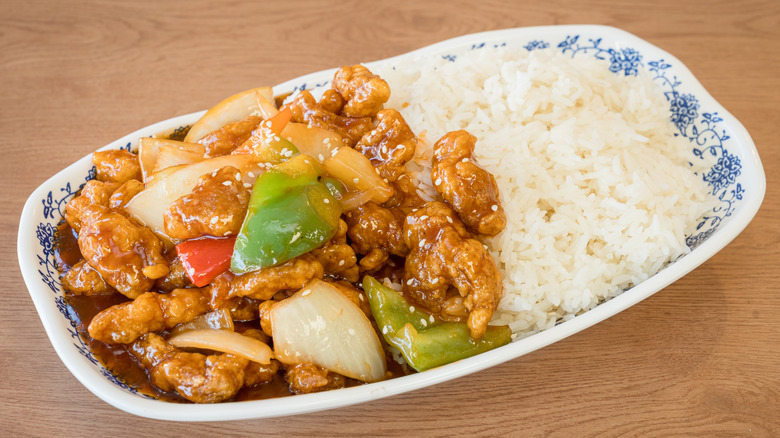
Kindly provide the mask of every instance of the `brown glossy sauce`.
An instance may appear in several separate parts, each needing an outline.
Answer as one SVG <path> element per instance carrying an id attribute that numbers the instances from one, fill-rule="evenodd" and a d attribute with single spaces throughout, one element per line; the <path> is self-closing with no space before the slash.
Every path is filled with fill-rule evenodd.
<path id="1" fill-rule="evenodd" d="M 162 391 L 151 384 L 147 371 L 142 367 L 124 344 L 108 344 L 95 340 L 89 336 L 88 326 L 96 314 L 114 305 L 129 301 L 127 297 L 119 293 L 99 295 L 81 295 L 66 293 L 66 301 L 71 310 L 70 314 L 74 316 L 78 332 L 90 350 L 102 365 L 129 386 L 140 392 L 165 401 L 183 403 L 190 403 L 173 392 Z M 55 259 L 62 275 L 83 258 L 79 250 L 76 232 L 65 222 L 58 227 L 55 242 Z M 284 379 L 284 372 L 280 369 L 272 381 L 251 387 L 243 387 L 235 397 L 236 401 L 267 399 L 293 395 Z M 408 374 L 401 365 L 388 358 L 388 375 L 392 378 Z M 257 328 L 257 322 L 235 322 L 236 330 L 240 332 L 250 327 Z M 362 382 L 347 378 L 346 387 L 362 385 Z"/>

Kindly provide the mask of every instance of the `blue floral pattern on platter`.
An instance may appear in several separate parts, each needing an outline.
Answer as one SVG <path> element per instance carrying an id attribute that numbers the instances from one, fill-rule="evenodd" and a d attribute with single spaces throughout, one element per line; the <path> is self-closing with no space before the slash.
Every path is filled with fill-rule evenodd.
<path id="1" fill-rule="evenodd" d="M 573 56 L 591 56 L 609 63 L 609 70 L 617 75 L 636 76 L 640 69 L 646 69 L 663 90 L 670 107 L 670 121 L 676 127 L 678 135 L 687 139 L 691 145 L 692 160 L 712 159 L 714 164 L 699 175 L 719 202 L 713 210 L 701 218 L 696 228 L 696 234 L 686 237 L 686 242 L 692 250 L 714 233 L 725 219 L 732 215 L 746 191 L 739 179 L 742 172 L 742 166 L 739 156 L 730 153 L 726 146 L 730 137 L 722 126 L 723 119 L 715 112 L 706 112 L 695 95 L 681 92 L 682 82 L 673 74 L 673 66 L 663 59 L 656 59 L 645 62 L 644 57 L 639 51 L 628 47 L 618 49 L 604 46 L 601 38 L 583 38 L 579 35 L 569 35 L 557 43 L 536 39 L 526 41 L 519 46 L 529 51 L 555 47 L 563 53 Z M 36 236 L 40 245 L 38 259 L 40 279 L 52 290 L 57 308 L 70 325 L 68 329 L 76 349 L 95 366 L 99 368 L 102 375 L 118 386 L 137 395 L 153 399 L 150 395 L 141 393 L 128 385 L 99 363 L 79 334 L 75 318 L 64 298 L 54 256 L 55 234 L 58 224 L 62 222 L 65 204 L 90 180 L 96 176 L 93 166 L 82 179 L 67 183 L 56 191 L 51 191 L 40 201 L 43 206 L 43 221 L 36 226 Z M 310 83 L 304 81 L 294 85 L 292 92 L 327 86 L 330 81 L 321 79 Z M 487 47 L 505 47 L 507 42 L 487 43 L 470 44 L 469 50 L 477 50 Z M 456 61 L 457 53 L 439 55 L 449 61 Z M 173 133 L 185 131 L 188 126 L 180 126 Z M 127 143 L 122 149 L 131 150 L 131 143 Z"/>

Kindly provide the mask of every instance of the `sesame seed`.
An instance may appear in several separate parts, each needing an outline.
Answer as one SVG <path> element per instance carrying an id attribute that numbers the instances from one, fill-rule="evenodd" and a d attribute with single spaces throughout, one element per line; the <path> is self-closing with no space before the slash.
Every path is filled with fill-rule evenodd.
<path id="1" fill-rule="evenodd" d="M 431 323 L 435 322 L 435 319 L 433 315 L 431 315 L 430 314 L 429 319 Z"/>
<path id="2" fill-rule="evenodd" d="M 252 186 L 252 185 L 248 183 L 244 183 L 244 187 L 247 188 L 253 187 Z"/>
<path id="3" fill-rule="evenodd" d="M 413 279 L 409 279 L 406 284 L 408 285 L 412 285 L 413 281 Z"/>
<path id="4" fill-rule="evenodd" d="M 324 156 L 321 154 L 319 154 L 318 157 L 319 161 L 324 161 Z"/>
<path id="5" fill-rule="evenodd" d="M 383 334 L 387 334 L 388 332 L 388 326 L 383 326 L 382 331 Z"/>
<path id="6" fill-rule="evenodd" d="M 427 321 L 423 318 L 420 319 L 421 324 L 425 327 L 427 327 Z"/>
<path id="7" fill-rule="evenodd" d="M 291 239 L 290 243 L 292 243 L 296 241 L 301 235 L 301 233 L 300 232 L 296 232 Z"/>
<path id="8" fill-rule="evenodd" d="M 383 154 L 387 154 L 388 150 L 386 146 L 382 146 L 380 149 L 380 150 Z"/>
<path id="9" fill-rule="evenodd" d="M 383 178 L 383 180 L 385 183 L 389 183 L 388 179 L 387 178 Z"/>
<path id="10" fill-rule="evenodd" d="M 270 120 L 267 120 L 264 124 L 266 127 L 271 128 L 272 124 L 271 124 Z"/>
<path id="11" fill-rule="evenodd" d="M 247 174 L 250 178 L 254 178 L 255 176 L 256 175 L 252 172 L 248 172 Z"/>
<path id="12" fill-rule="evenodd" d="M 426 241 L 427 240 L 423 239 L 419 242 L 419 247 L 423 247 L 425 245 Z"/>
<path id="13" fill-rule="evenodd" d="M 453 221 L 450 217 L 446 217 L 446 218 L 449 223 L 453 223 Z"/>
<path id="14" fill-rule="evenodd" d="M 441 178 L 437 178 L 435 182 L 433 183 L 438 186 L 439 185 L 442 183 L 442 179 Z"/>
<path id="15" fill-rule="evenodd" d="M 469 158 L 465 158 L 461 161 L 465 163 L 466 163 L 470 161 Z"/>
<path id="16" fill-rule="evenodd" d="M 306 296 L 310 294 L 311 292 L 311 290 L 307 289 L 302 292 L 302 296 Z"/>
<path id="17" fill-rule="evenodd" d="M 423 221 L 429 218 L 428 217 L 427 215 L 426 215 L 424 215 L 419 218 L 419 219 Z"/>
<path id="18" fill-rule="evenodd" d="M 359 182 L 359 178 L 354 178 L 353 181 L 353 183 L 358 184 Z"/>
<path id="19" fill-rule="evenodd" d="M 323 141 L 324 144 L 329 144 L 331 140 L 329 137 L 326 137 Z"/>
<path id="20" fill-rule="evenodd" d="M 215 216 L 210 219 L 210 224 L 212 224 L 212 225 L 217 223 L 218 219 L 218 218 L 219 217 Z"/>
<path id="21" fill-rule="evenodd" d="M 437 284 L 439 282 L 439 278 L 436 278 L 432 280 L 431 283 L 433 284 Z"/>
<path id="22" fill-rule="evenodd" d="M 354 329 L 350 328 L 348 331 L 349 334 L 354 336 L 356 333 Z"/>
<path id="23" fill-rule="evenodd" d="M 275 135 L 274 138 L 275 141 L 279 142 L 281 140 L 279 136 L 277 135 Z"/>
<path id="24" fill-rule="evenodd" d="M 415 307 L 414 306 L 410 306 L 409 309 L 410 312 L 414 312 L 415 311 Z"/>
<path id="25" fill-rule="evenodd" d="M 359 296 L 360 301 L 365 301 L 365 299 L 363 295 L 361 294 L 357 295 Z"/>
<path id="26" fill-rule="evenodd" d="M 237 172 L 235 176 L 236 181 L 237 180 L 240 180 L 241 178 L 240 172 Z"/>
<path id="27" fill-rule="evenodd" d="M 339 267 L 343 266 L 345 264 L 345 260 L 340 260 L 338 264 Z"/>
<path id="28" fill-rule="evenodd" d="M 222 184 L 222 185 L 227 186 L 228 186 L 228 187 L 232 185 L 232 181 L 224 181 Z"/>
<path id="29" fill-rule="evenodd" d="M 493 211 L 497 211 L 498 210 L 498 206 L 494 204 L 494 205 L 491 206 L 491 210 Z"/>

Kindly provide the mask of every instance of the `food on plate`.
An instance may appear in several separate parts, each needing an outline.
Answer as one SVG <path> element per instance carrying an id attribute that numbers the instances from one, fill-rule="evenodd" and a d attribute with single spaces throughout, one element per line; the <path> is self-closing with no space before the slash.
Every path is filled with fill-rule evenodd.
<path id="1" fill-rule="evenodd" d="M 464 150 L 439 154 L 442 169 L 469 155 L 473 161 L 466 168 L 480 175 L 480 184 L 469 184 L 467 174 L 447 173 L 445 184 L 458 200 L 443 198 L 462 210 L 458 213 L 438 200 L 423 201 L 405 165 L 415 158 L 418 139 L 397 110 L 383 107 L 391 92 L 386 82 L 361 65 L 344 67 L 335 74 L 332 88 L 318 100 L 303 91 L 278 109 L 264 87 L 239 93 L 206 112 L 181 141 L 162 138 L 139 138 L 138 155 L 124 150 L 94 153 L 97 176 L 66 207 L 68 228 L 59 233 L 77 239 L 76 263 L 63 269 L 63 285 L 74 308 L 92 300 L 94 315 L 78 311 L 91 343 L 114 352 L 109 368 L 139 368 L 155 395 L 206 404 L 239 398 L 239 393 L 282 384 L 288 393 L 307 393 L 385 379 L 459 360 L 510 342 L 509 327 L 487 327 L 502 292 L 501 275 L 479 238 L 480 222 L 488 223 L 489 234 L 499 232 L 505 221 L 494 218 L 503 214 L 493 178 L 470 153 L 476 139 L 470 137 Z M 407 292 L 393 292 L 392 308 L 368 302 L 365 284 L 379 284 L 371 275 L 380 276 L 388 285 L 409 277 Z M 377 327 L 398 309 L 411 307 L 417 302 L 413 317 L 423 316 L 430 330 L 417 330 L 418 321 Z M 412 279 L 428 278 L 427 269 L 441 279 L 432 292 L 413 285 Z M 101 306 L 99 297 L 118 294 L 128 297 Z M 410 236 L 424 236 L 429 244 L 410 243 Z M 466 217 L 473 229 L 468 231 L 457 214 Z M 438 221 L 419 219 L 425 210 Z M 398 343 L 403 339 L 411 342 L 409 349 Z M 480 193 L 487 183 L 490 193 Z"/>
<path id="2" fill-rule="evenodd" d="M 98 357 L 129 386 L 167 400 L 207 403 L 322 391 L 419 372 L 479 354 L 579 314 L 648 277 L 684 253 L 687 230 L 712 202 L 674 133 L 665 99 L 643 72 L 636 77 L 615 76 L 600 60 L 571 58 L 550 50 L 485 49 L 451 58 L 376 66 L 344 66 L 335 73 L 330 89 L 299 90 L 278 107 L 270 88 L 256 88 L 233 96 L 213 107 L 180 138 L 139 138 L 138 154 L 122 150 L 94 153 L 96 175 L 65 208 L 65 221 L 58 234 L 63 287 L 85 338 Z"/>

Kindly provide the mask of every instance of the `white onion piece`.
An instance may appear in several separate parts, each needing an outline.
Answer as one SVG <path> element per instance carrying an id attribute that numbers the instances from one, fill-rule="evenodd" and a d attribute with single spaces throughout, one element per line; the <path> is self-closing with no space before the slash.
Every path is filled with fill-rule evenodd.
<path id="1" fill-rule="evenodd" d="M 157 165 L 160 148 L 164 146 L 172 147 L 184 151 L 188 151 L 198 155 L 202 158 L 205 153 L 205 146 L 195 143 L 188 143 L 167 139 L 148 137 L 144 137 L 139 140 L 138 156 L 142 173 L 143 181 L 146 182 L 151 178 L 151 174 L 162 169 L 156 169 Z"/>
<path id="2" fill-rule="evenodd" d="M 255 95 L 259 111 L 260 111 L 264 120 L 269 119 L 274 116 L 279 112 L 274 102 L 271 102 L 271 100 L 256 90 Z"/>
<path id="3" fill-rule="evenodd" d="M 273 352 L 268 345 L 258 340 L 232 331 L 209 329 L 203 329 L 201 330 L 193 330 L 184 332 L 170 338 L 168 342 L 173 345 L 180 348 L 196 348 L 212 350 L 227 353 L 246 358 L 250 360 L 263 364 L 269 364 L 271 359 L 274 358 Z"/>
<path id="4" fill-rule="evenodd" d="M 340 180 L 350 191 L 357 192 L 363 192 L 373 189 L 374 191 L 373 201 L 379 204 L 386 202 L 393 194 L 393 190 L 391 186 L 380 177 L 376 169 L 371 163 L 369 159 L 361 153 L 349 147 L 342 147 L 335 152 L 331 158 L 326 159 L 323 164 L 327 173 L 331 176 Z"/>
<path id="5" fill-rule="evenodd" d="M 310 156 L 322 162 L 331 157 L 334 151 L 344 146 L 341 136 L 333 132 L 323 128 L 315 127 L 311 127 L 306 124 L 291 122 L 286 125 L 281 134 L 285 138 L 295 145 L 299 152 Z"/>
<path id="6" fill-rule="evenodd" d="M 161 145 L 159 148 L 157 160 L 152 174 L 154 174 L 168 168 L 184 164 L 190 164 L 204 160 L 203 152 L 183 150 L 171 145 Z"/>
<path id="7" fill-rule="evenodd" d="M 243 155 L 230 155 L 213 158 L 187 165 L 183 165 L 163 170 L 166 174 L 160 178 L 156 177 L 126 205 L 125 210 L 144 225 L 150 228 L 164 239 L 169 239 L 164 229 L 164 213 L 168 206 L 177 199 L 190 193 L 196 185 L 200 176 L 217 170 L 226 166 L 233 166 L 241 172 L 242 183 L 251 185 L 260 173 L 261 169 L 257 160 L 253 155 Z M 169 173 L 168 169 L 176 169 Z"/>
<path id="8" fill-rule="evenodd" d="M 260 87 L 242 92 L 232 96 L 224 100 L 207 111 L 190 129 L 184 141 L 195 143 L 206 135 L 220 128 L 229 123 L 236 122 L 254 114 L 260 114 L 260 110 L 258 106 L 256 93 L 260 94 L 270 101 L 273 100 L 273 89 L 270 87 Z"/>
<path id="9" fill-rule="evenodd" d="M 385 377 L 386 369 L 385 356 L 377 335 L 367 317 L 354 303 L 339 292 L 335 287 L 319 280 L 313 280 L 299 292 L 275 305 L 270 311 L 275 355 L 281 362 L 289 364 L 302 363 L 312 363 L 345 376 L 368 382 L 378 381 Z"/>

